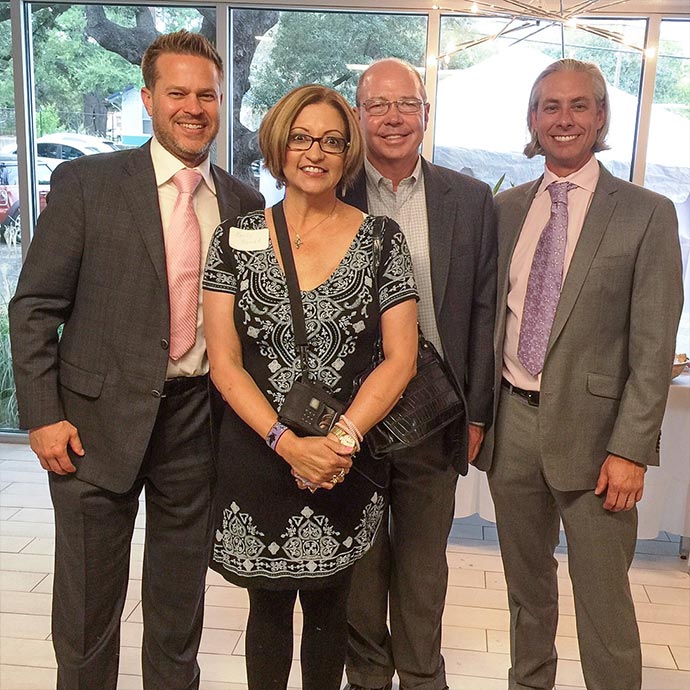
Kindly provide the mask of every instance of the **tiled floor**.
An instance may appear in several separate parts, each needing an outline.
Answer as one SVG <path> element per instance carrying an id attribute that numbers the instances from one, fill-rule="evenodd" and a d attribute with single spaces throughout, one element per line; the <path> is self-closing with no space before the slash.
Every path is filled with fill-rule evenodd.
<path id="1" fill-rule="evenodd" d="M 52 690 L 55 680 L 55 664 L 50 637 L 50 610 L 53 561 L 53 519 L 45 474 L 26 446 L 0 443 L 0 690 Z M 444 653 L 451 690 L 505 690 L 508 661 L 508 615 L 505 588 L 494 525 L 475 517 L 456 520 L 448 545 L 450 581 L 444 618 Z M 688 690 L 690 686 L 690 580 L 687 561 L 678 559 L 678 538 L 662 532 L 657 540 L 640 542 L 631 575 L 643 646 L 644 690 Z M 217 575 L 209 571 L 204 634 L 200 654 L 203 690 L 246 690 L 242 639 L 248 601 L 244 591 L 229 585 Z M 142 629 L 139 595 L 143 534 L 141 521 L 134 536 L 130 590 L 123 617 L 120 690 L 140 690 L 139 648 Z M 567 556 L 563 548 L 557 557 L 562 566 L 560 619 L 557 643 L 559 652 L 558 690 L 584 688 L 578 657 L 572 594 L 565 566 Z M 300 688 L 298 662 L 294 662 L 290 688 Z"/>

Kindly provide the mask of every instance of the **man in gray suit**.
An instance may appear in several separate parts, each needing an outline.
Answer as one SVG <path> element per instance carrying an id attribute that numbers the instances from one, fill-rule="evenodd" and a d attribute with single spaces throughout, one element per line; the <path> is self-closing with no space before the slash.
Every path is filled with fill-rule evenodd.
<path id="1" fill-rule="evenodd" d="M 604 148 L 609 124 L 609 105 L 604 78 L 596 65 L 567 59 L 552 63 L 536 80 L 529 100 L 528 123 L 532 138 L 525 150 L 526 156 L 545 155 L 545 169 L 542 178 L 498 195 L 499 269 L 496 345 L 496 422 L 475 465 L 488 471 L 507 583 L 511 620 L 510 689 L 550 690 L 555 684 L 557 656 L 554 644 L 558 617 L 557 563 L 553 556 L 562 519 L 568 543 L 568 566 L 573 588 L 580 654 L 587 690 L 638 690 L 641 685 L 640 642 L 627 574 L 635 549 L 637 524 L 636 503 L 642 498 L 645 467 L 658 464 L 658 437 L 670 380 L 676 331 L 682 303 L 681 264 L 675 212 L 669 199 L 611 176 L 592 154 Z"/>
<path id="2" fill-rule="evenodd" d="M 421 328 L 449 364 L 465 403 L 464 420 L 411 450 L 397 452 L 390 458 L 390 511 L 370 552 L 355 566 L 354 581 L 349 603 L 350 633 L 347 666 L 349 689 L 390 688 L 392 675 L 397 671 L 403 689 L 442 690 L 447 687 L 441 644 L 441 620 L 445 602 L 448 572 L 445 551 L 453 516 L 457 474 L 467 474 L 468 460 L 474 460 L 491 417 L 493 364 L 492 340 L 495 306 L 496 236 L 492 194 L 487 184 L 428 162 L 418 154 L 430 113 L 423 82 L 413 66 L 391 58 L 373 64 L 362 74 L 357 91 L 357 108 L 367 149 L 364 171 L 344 200 L 366 211 L 395 218 L 403 230 L 412 255 L 420 298 L 418 311 Z M 390 631 L 386 623 L 390 612 Z"/>
<path id="3" fill-rule="evenodd" d="M 141 597 L 143 610 L 143 685 L 146 690 L 188 690 L 200 687 L 196 657 L 202 628 L 203 598 L 210 540 L 210 507 L 214 473 L 211 451 L 206 354 L 200 304 L 199 273 L 212 232 L 219 222 L 263 206 L 261 196 L 209 162 L 208 154 L 218 128 L 224 67 L 216 50 L 204 37 L 183 31 L 159 37 L 146 51 L 141 65 L 144 76 L 143 101 L 152 119 L 154 139 L 139 149 L 85 157 L 61 164 L 53 175 L 48 205 L 40 216 L 10 309 L 12 347 L 21 425 L 29 430 L 31 446 L 48 473 L 55 514 L 56 541 L 52 628 L 60 690 L 115 690 L 117 683 L 121 614 L 127 593 L 130 546 L 142 488 L 146 489 L 146 536 Z M 197 188 L 178 193 L 178 177 L 192 177 Z M 172 278 L 171 269 L 187 261 L 186 278 Z M 197 229 L 183 242 L 172 237 L 180 230 Z M 178 202 L 188 209 L 183 223 L 176 222 Z M 181 323 L 179 306 L 185 299 L 190 308 Z"/>

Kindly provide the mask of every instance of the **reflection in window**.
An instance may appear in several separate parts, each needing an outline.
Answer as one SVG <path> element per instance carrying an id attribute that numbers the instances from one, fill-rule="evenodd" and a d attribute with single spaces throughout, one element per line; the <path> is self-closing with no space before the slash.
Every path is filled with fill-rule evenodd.
<path id="1" fill-rule="evenodd" d="M 427 16 L 336 12 L 249 10 L 236 10 L 232 12 L 233 38 L 235 50 L 233 142 L 233 172 L 243 179 L 260 183 L 260 189 L 268 201 L 278 198 L 274 180 L 262 168 L 256 138 L 256 132 L 264 114 L 281 97 L 299 84 L 318 83 L 338 89 L 354 106 L 356 85 L 362 71 L 375 60 L 391 56 L 402 58 L 418 66 L 423 66 L 426 43 Z M 238 64 L 238 47 L 247 45 L 246 41 L 253 41 L 257 49 L 246 56 L 240 50 L 239 55 L 245 58 Z"/>
<path id="2" fill-rule="evenodd" d="M 684 310 L 678 335 L 677 348 L 679 352 L 690 353 L 690 121 L 690 20 L 663 20 L 661 25 L 656 77 L 645 172 L 645 186 L 671 198 L 675 205 L 678 216 L 681 248 L 683 259 L 685 294 Z"/>
<path id="3" fill-rule="evenodd" d="M 468 173 L 494 186 L 505 173 L 504 186 L 515 185 L 538 177 L 543 169 L 543 157 L 527 160 L 521 151 L 529 138 L 526 125 L 527 102 L 532 83 L 545 67 L 562 56 L 561 28 L 555 25 L 537 31 L 531 22 L 509 35 L 458 52 L 456 46 L 497 34 L 506 24 L 507 19 L 448 16 L 442 18 L 440 55 L 445 56 L 439 63 L 434 162 Z M 566 57 L 595 62 L 600 66 L 608 84 L 612 115 L 612 125 L 609 137 L 610 150 L 597 155 L 612 173 L 625 179 L 629 179 L 635 133 L 643 53 L 579 29 L 565 27 L 563 39 Z M 618 32 L 632 45 L 643 46 L 646 22 L 642 20 L 611 21 L 588 20 L 588 24 Z"/>

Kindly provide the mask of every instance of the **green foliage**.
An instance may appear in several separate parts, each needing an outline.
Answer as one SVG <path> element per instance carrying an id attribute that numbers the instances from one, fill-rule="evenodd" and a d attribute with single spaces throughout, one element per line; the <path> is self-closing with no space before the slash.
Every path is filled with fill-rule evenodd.
<path id="1" fill-rule="evenodd" d="M 270 53 L 260 60 L 261 48 L 256 51 L 258 65 L 251 72 L 251 88 L 244 100 L 257 111 L 264 112 L 281 97 L 293 88 L 306 83 L 320 83 L 337 88 L 353 104 L 359 72 L 346 67 L 355 64 L 368 64 L 377 59 L 392 56 L 402 58 L 416 65 L 423 65 L 426 37 L 426 18 L 418 16 L 368 15 L 353 13 L 322 13 L 291 11 L 281 13 L 279 24 L 266 36 L 270 43 Z"/>
<path id="2" fill-rule="evenodd" d="M 46 103 L 36 113 L 36 135 L 39 137 L 59 131 L 60 127 L 60 115 L 57 106 L 52 103 Z"/>
<path id="3" fill-rule="evenodd" d="M 15 387 L 12 366 L 9 333 L 9 325 L 7 311 L 7 304 L 3 302 L 0 306 L 0 428 L 9 429 L 17 429 L 19 425 Z"/>

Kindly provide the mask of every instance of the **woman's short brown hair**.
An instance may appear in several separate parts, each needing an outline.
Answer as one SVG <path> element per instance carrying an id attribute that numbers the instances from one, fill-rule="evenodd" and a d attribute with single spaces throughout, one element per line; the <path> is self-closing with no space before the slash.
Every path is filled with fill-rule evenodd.
<path id="1" fill-rule="evenodd" d="M 330 105 L 342 116 L 345 126 L 348 145 L 343 155 L 343 172 L 340 184 L 343 190 L 350 186 L 360 171 L 364 160 L 364 146 L 357 119 L 352 109 L 342 95 L 333 89 L 317 84 L 311 84 L 298 87 L 281 98 L 266 114 L 259 128 L 259 145 L 264 161 L 264 166 L 282 187 L 286 181 L 283 171 L 288 138 L 292 126 L 301 111 L 308 105 L 323 103 Z"/>

